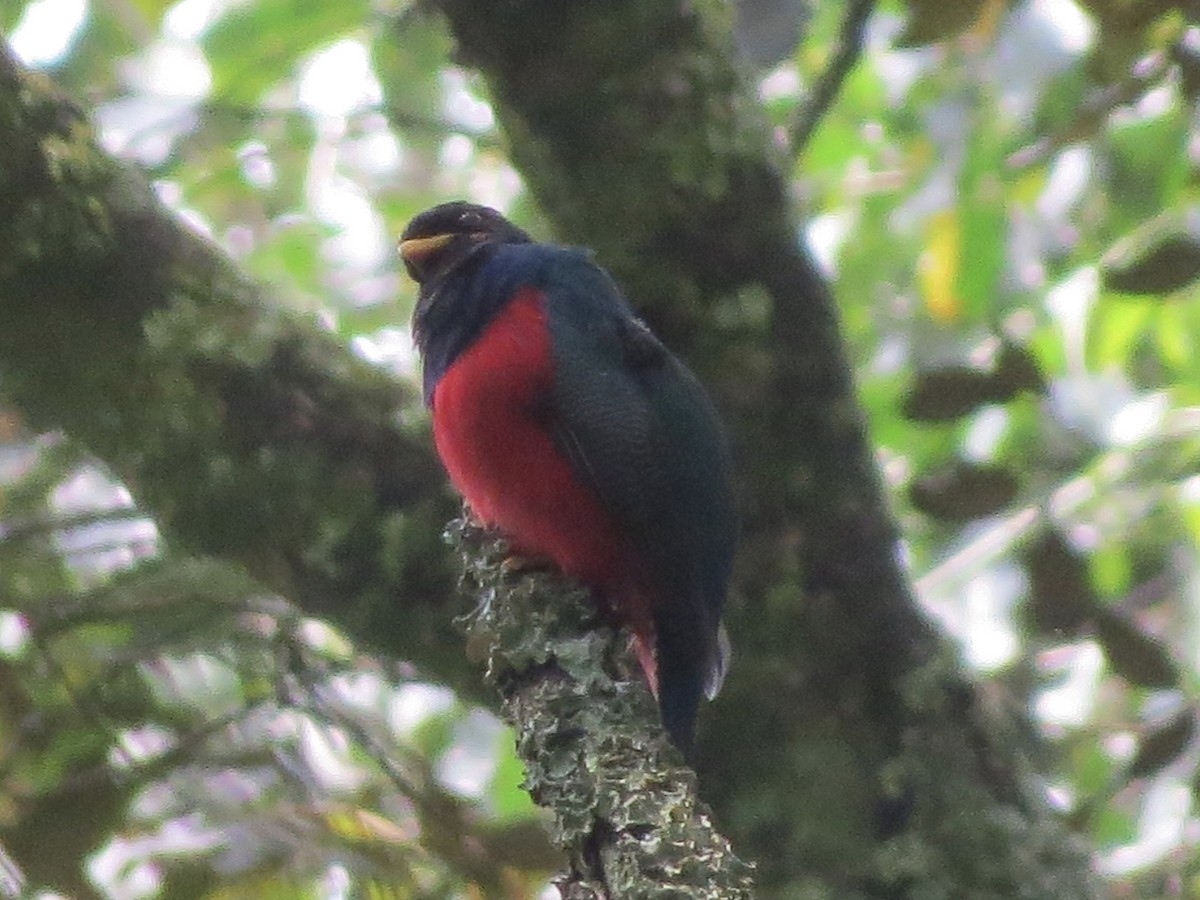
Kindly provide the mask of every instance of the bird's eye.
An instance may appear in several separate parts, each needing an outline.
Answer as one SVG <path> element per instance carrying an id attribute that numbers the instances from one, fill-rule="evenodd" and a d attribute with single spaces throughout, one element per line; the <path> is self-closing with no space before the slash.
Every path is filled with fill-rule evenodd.
<path id="1" fill-rule="evenodd" d="M 461 214 L 460 219 L 460 223 L 466 226 L 476 227 L 482 224 L 482 217 L 476 212 L 472 211 L 468 211 Z"/>

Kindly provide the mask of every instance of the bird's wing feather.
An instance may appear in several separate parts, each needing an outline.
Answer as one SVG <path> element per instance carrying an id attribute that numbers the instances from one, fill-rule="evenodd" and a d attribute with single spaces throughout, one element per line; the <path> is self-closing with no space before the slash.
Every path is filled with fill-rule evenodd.
<path id="1" fill-rule="evenodd" d="M 732 560 L 734 517 L 730 495 L 727 453 L 716 413 L 696 379 L 632 314 L 609 278 L 583 257 L 572 257 L 545 286 L 556 375 L 547 426 L 581 481 L 591 488 L 622 527 L 657 586 L 656 626 L 661 650 L 674 641 L 703 664 L 700 676 L 708 693 L 714 693 L 724 670 L 724 644 L 718 635 L 721 606 Z"/>

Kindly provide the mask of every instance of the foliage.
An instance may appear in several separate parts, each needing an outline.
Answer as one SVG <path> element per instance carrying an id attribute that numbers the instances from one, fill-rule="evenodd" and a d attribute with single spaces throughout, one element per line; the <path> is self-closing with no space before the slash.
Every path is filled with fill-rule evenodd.
<path id="1" fill-rule="evenodd" d="M 1196 890 L 1196 683 L 1200 570 L 1200 303 L 1195 161 L 1200 29 L 1176 3 L 1114 0 L 942 3 L 885 3 L 869 20 L 862 57 L 811 134 L 796 118 L 836 47 L 843 4 L 817 3 L 791 56 L 753 78 L 810 219 L 806 234 L 833 283 L 878 452 L 924 607 L 959 643 L 991 703 L 1032 724 L 1013 738 L 1034 745 L 1048 796 L 1094 853 L 1116 895 L 1174 897 Z M 31 433 L 17 409 L 5 408 L 0 430 L 0 842 L 33 880 L 86 896 L 333 896 L 370 887 L 380 896 L 535 896 L 556 866 L 523 792 L 511 742 L 493 719 L 401 663 L 373 658 L 232 569 L 170 548 L 104 469 L 67 435 Z M 37 1 L 0 8 L 0 21 L 19 53 L 92 108 L 106 146 L 149 171 L 161 198 L 290 302 L 315 314 L 364 358 L 407 379 L 414 366 L 404 325 L 414 290 L 397 276 L 390 241 L 414 212 L 452 195 L 493 203 L 543 234 L 538 211 L 506 158 L 482 82 L 452 62 L 451 42 L 439 20 L 405 5 L 247 0 L 241 3 Z M 727 315 L 752 317 L 755 297 L 739 297 Z M 47 30 L 66 44 L 39 58 Z"/>

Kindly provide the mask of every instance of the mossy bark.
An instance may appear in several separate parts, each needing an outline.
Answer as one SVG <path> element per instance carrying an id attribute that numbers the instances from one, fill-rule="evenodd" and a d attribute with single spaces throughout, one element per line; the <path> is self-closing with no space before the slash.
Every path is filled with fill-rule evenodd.
<path id="1" fill-rule="evenodd" d="M 455 509 L 430 448 L 412 389 L 359 361 L 316 323 L 274 304 L 266 292 L 240 274 L 214 245 L 192 232 L 161 206 L 143 175 L 101 153 L 83 114 L 42 76 L 23 72 L 0 43 L 0 363 L 4 392 L 37 427 L 64 430 L 95 452 L 130 486 L 176 548 L 231 560 L 311 614 L 327 616 L 367 645 L 410 660 L 469 694 L 479 695 L 478 679 L 463 660 L 446 601 L 455 592 L 452 562 L 437 536 Z"/>

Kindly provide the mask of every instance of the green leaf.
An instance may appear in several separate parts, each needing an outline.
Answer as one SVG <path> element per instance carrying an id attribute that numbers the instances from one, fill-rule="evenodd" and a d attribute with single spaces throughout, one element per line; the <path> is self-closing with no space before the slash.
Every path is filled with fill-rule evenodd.
<path id="1" fill-rule="evenodd" d="M 1059 531 L 1045 531 L 1026 551 L 1024 560 L 1030 581 L 1028 613 L 1036 630 L 1040 633 L 1075 634 L 1086 623 L 1097 607 L 1097 598 L 1089 578 L 1087 563 Z"/>
<path id="2" fill-rule="evenodd" d="M 986 5 L 986 0 L 964 0 L 947 3 L 940 0 L 909 0 L 908 5 L 909 16 L 902 31 L 893 44 L 899 48 L 913 48 L 954 38 L 971 27 L 979 18 Z"/>
<path id="3" fill-rule="evenodd" d="M 1169 688 L 1177 686 L 1179 679 L 1179 672 L 1166 647 L 1162 642 L 1146 634 L 1131 621 L 1112 610 L 1100 610 L 1095 615 L 1094 622 L 1098 639 L 1113 670 L 1132 684 L 1148 688 Z"/>
<path id="4" fill-rule="evenodd" d="M 1111 755 L 1102 743 L 1097 741 L 1094 734 L 1081 734 L 1071 748 L 1069 754 L 1070 772 L 1074 786 L 1080 793 L 1081 797 L 1089 797 L 1101 795 L 1111 781 L 1114 774 L 1115 764 Z"/>
<path id="5" fill-rule="evenodd" d="M 1090 570 L 1093 583 L 1099 593 L 1105 596 L 1118 596 L 1127 591 L 1132 573 L 1129 547 L 1123 542 L 1107 542 L 1093 551 L 1090 556 Z"/>
<path id="6" fill-rule="evenodd" d="M 493 814 L 499 821 L 504 822 L 521 819 L 527 819 L 537 814 L 537 810 L 528 794 L 522 787 L 525 775 L 523 763 L 516 754 L 511 734 L 505 729 L 500 738 L 501 746 L 497 748 L 497 765 L 489 785 L 487 794 Z"/>
<path id="7" fill-rule="evenodd" d="M 1155 310 L 1151 305 L 1122 302 L 1109 295 L 1102 298 L 1094 307 L 1088 323 L 1087 350 L 1088 364 L 1100 370 L 1109 369 L 1125 370 L 1139 343 L 1144 340 Z"/>
<path id="8" fill-rule="evenodd" d="M 1054 76 L 1046 82 L 1037 99 L 1037 109 L 1029 132 L 1034 138 L 1052 134 L 1062 134 L 1070 128 L 1070 134 L 1080 138 L 1089 137 L 1102 124 L 1103 118 L 1093 115 L 1085 122 L 1080 122 L 1080 111 L 1085 105 L 1090 82 L 1086 66 L 1081 62 Z"/>
<path id="9" fill-rule="evenodd" d="M 412 731 L 411 741 L 424 757 L 431 759 L 438 759 L 453 745 L 456 725 L 460 722 L 463 714 L 461 707 L 457 704 L 447 710 L 430 715 L 421 721 Z"/>
<path id="10" fill-rule="evenodd" d="M 1159 219 L 1151 222 L 1118 241 L 1102 258 L 1100 268 L 1103 286 L 1110 291 L 1129 294 L 1162 296 L 1176 292 L 1200 278 L 1200 236 L 1193 227 L 1179 221 Z"/>
<path id="11" fill-rule="evenodd" d="M 1092 839 L 1098 847 L 1111 847 L 1132 844 L 1136 839 L 1138 831 L 1136 818 L 1128 810 L 1112 805 L 1105 804 L 1089 810 L 1089 821 Z"/>
<path id="12" fill-rule="evenodd" d="M 27 3 L 9 0 L 0 4 L 0 31 L 8 35 L 12 32 L 23 17 Z"/>
<path id="13" fill-rule="evenodd" d="M 1007 264 L 1008 240 L 1008 213 L 1003 184 L 997 173 L 1002 172 L 1007 149 L 1004 131 L 995 119 L 981 112 L 975 116 L 958 184 L 961 264 L 958 271 L 957 291 L 966 319 L 977 321 L 996 314 L 1001 277 Z"/>
<path id="14" fill-rule="evenodd" d="M 131 6 L 141 14 L 147 25 L 154 29 L 159 28 L 166 11 L 175 5 L 176 0 L 128 0 Z"/>
<path id="15" fill-rule="evenodd" d="M 903 401 L 903 415 L 911 421 L 922 422 L 943 422 L 960 418 L 993 401 L 994 392 L 990 375 L 977 369 L 961 365 L 950 365 L 919 373 L 913 383 Z"/>
<path id="16" fill-rule="evenodd" d="M 1137 752 L 1130 764 L 1127 774 L 1130 780 L 1154 774 L 1175 760 L 1187 747 L 1195 736 L 1196 726 L 1194 713 L 1189 709 L 1165 724 L 1148 732 L 1140 740 Z"/>
<path id="17" fill-rule="evenodd" d="M 369 10 L 365 2 L 310 3 L 303 0 L 260 0 L 252 4 L 240 4 L 229 10 L 204 36 L 202 44 L 212 70 L 212 93 L 220 102 L 256 105 L 268 89 L 295 74 L 296 65 L 310 53 L 360 27 Z"/>
<path id="18" fill-rule="evenodd" d="M 914 506 L 932 517 L 948 521 L 968 521 L 996 513 L 1009 505 L 1017 495 L 1018 481 L 1015 475 L 1005 467 L 958 461 L 920 476 L 910 484 L 909 494 Z"/>
<path id="19" fill-rule="evenodd" d="M 1181 376 L 1186 376 L 1192 374 L 1197 361 L 1197 351 L 1196 340 L 1198 331 L 1195 322 L 1195 311 L 1185 309 L 1184 303 L 1158 307 L 1157 324 L 1155 331 L 1155 340 L 1161 361 Z"/>
<path id="20" fill-rule="evenodd" d="M 1177 202 L 1191 175 L 1189 156 L 1187 152 L 1188 123 L 1176 105 L 1156 116 L 1118 121 L 1108 128 L 1108 164 L 1110 168 L 1107 189 L 1108 200 L 1113 204 L 1113 224 L 1121 228 L 1120 215 L 1134 215 L 1134 221 L 1156 215 Z"/>

